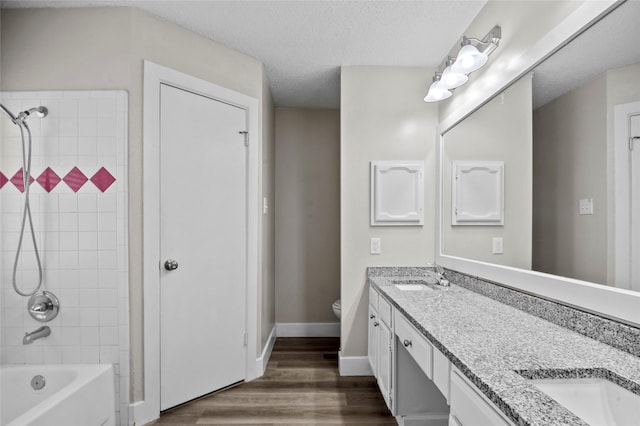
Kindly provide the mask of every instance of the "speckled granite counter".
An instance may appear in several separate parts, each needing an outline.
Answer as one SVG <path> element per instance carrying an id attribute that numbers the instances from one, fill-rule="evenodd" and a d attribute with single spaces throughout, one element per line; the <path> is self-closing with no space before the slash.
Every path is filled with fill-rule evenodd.
<path id="1" fill-rule="evenodd" d="M 386 276 L 370 276 L 368 281 L 388 300 L 436 347 L 462 372 L 509 418 L 517 425 L 587 425 L 583 421 L 527 382 L 523 376 L 546 377 L 604 377 L 640 395 L 640 358 L 552 323 L 453 284 L 449 287 L 438 287 L 431 291 L 401 291 L 395 287 L 396 281 L 421 279 L 425 275 Z M 413 273 L 411 269 L 405 269 L 405 273 Z"/>

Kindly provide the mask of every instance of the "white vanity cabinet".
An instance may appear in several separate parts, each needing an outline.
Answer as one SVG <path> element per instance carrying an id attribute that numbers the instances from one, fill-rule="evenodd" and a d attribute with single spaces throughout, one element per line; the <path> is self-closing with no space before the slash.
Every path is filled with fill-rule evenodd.
<path id="1" fill-rule="evenodd" d="M 449 426 L 468 426 L 481 425 L 504 426 L 513 426 L 512 422 L 505 418 L 501 411 L 466 378 L 456 367 L 451 368 L 450 383 L 450 411 Z"/>
<path id="2" fill-rule="evenodd" d="M 431 379 L 433 375 L 432 345 L 374 288 L 369 287 L 368 357 L 372 370 L 384 399 L 391 412 L 402 426 L 446 426 L 449 414 L 446 400 Z"/>
<path id="3" fill-rule="evenodd" d="M 377 380 L 380 390 L 389 409 L 394 413 L 392 390 L 393 368 L 393 344 L 392 319 L 392 307 L 384 298 L 380 296 L 376 290 L 370 287 L 369 298 L 368 357 L 374 376 Z"/>

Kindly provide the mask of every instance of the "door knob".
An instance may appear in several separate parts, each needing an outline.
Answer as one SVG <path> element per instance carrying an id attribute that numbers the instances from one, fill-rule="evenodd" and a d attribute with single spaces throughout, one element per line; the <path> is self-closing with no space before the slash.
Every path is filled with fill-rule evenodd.
<path id="1" fill-rule="evenodd" d="M 177 261 L 172 259 L 167 259 L 164 264 L 164 268 L 169 271 L 170 271 L 174 270 L 178 268 L 178 263 Z"/>

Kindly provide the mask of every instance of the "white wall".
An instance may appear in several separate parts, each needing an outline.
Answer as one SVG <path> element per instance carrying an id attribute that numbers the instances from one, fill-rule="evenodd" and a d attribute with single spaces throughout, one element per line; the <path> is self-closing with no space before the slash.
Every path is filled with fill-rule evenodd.
<path id="1" fill-rule="evenodd" d="M 379 67 L 343 67 L 341 73 L 341 269 L 341 296 L 342 300 L 341 345 L 342 356 L 365 356 L 367 351 L 367 315 L 368 293 L 366 289 L 366 266 L 420 266 L 434 261 L 435 127 L 437 123 L 437 106 L 422 101 L 434 70 L 419 68 Z M 420 227 L 370 227 L 369 163 L 373 160 L 425 160 L 425 225 Z M 369 255 L 369 241 L 370 237 L 381 237 L 381 255 Z"/>
<path id="2" fill-rule="evenodd" d="M 340 111 L 332 109 L 277 108 L 276 113 L 276 287 L 276 323 L 333 323 L 337 321 L 330 307 L 340 295 Z"/>
<path id="3" fill-rule="evenodd" d="M 522 78 L 499 96 L 479 109 L 444 135 L 443 188 L 443 253 L 449 255 L 526 269 L 531 269 L 532 187 L 532 81 L 530 75 Z M 455 160 L 504 161 L 504 226 L 452 226 L 452 162 Z M 503 237 L 504 254 L 492 254 L 492 237 Z"/>
<path id="4" fill-rule="evenodd" d="M 258 61 L 162 20 L 135 9 L 125 8 L 75 8 L 71 9 L 25 9 L 3 10 L 1 29 L 2 52 L 1 89 L 6 90 L 24 90 L 61 89 L 70 90 L 123 89 L 129 92 L 129 221 L 132 402 L 143 399 L 142 244 L 142 102 L 143 60 L 149 60 L 261 100 L 263 134 L 268 141 L 261 155 L 268 154 L 268 167 L 262 166 L 263 177 L 259 188 L 273 194 L 272 184 L 262 186 L 264 181 L 273 182 L 272 125 L 266 122 L 272 115 L 268 110 L 272 103 L 268 97 L 262 64 Z M 273 251 L 272 217 L 264 221 L 260 210 L 255 217 L 266 236 L 262 237 L 259 262 L 258 305 L 258 352 L 262 351 L 263 331 L 263 320 L 272 321 L 274 308 L 273 295 Z"/>

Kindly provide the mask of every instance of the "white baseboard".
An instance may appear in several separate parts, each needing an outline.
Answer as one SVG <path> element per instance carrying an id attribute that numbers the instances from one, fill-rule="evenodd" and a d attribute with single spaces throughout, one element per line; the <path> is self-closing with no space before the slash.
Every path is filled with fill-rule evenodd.
<path id="1" fill-rule="evenodd" d="M 150 403 L 145 403 L 145 401 L 137 401 L 129 405 L 129 425 L 140 426 L 146 425 L 159 418 L 159 412 L 154 412 L 153 408 Z"/>
<path id="2" fill-rule="evenodd" d="M 264 348 L 260 357 L 256 359 L 256 370 L 258 374 L 255 378 L 262 376 L 266 370 L 267 365 L 273 349 L 276 339 L 276 326 L 275 323 L 270 333 Z"/>
<path id="3" fill-rule="evenodd" d="M 352 357 L 343 356 L 341 350 L 338 354 L 339 362 L 339 372 L 341 376 L 369 376 L 373 375 L 369 361 L 367 356 L 350 356 Z"/>
<path id="4" fill-rule="evenodd" d="M 340 337 L 340 322 L 336 323 L 277 323 L 277 337 Z"/>

